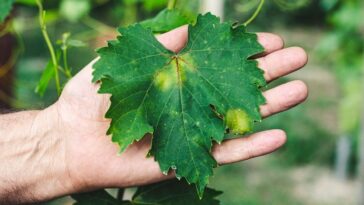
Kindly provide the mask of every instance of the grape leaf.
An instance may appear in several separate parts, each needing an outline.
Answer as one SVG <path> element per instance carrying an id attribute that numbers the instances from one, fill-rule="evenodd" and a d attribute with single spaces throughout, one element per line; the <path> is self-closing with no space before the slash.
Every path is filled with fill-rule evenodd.
<path id="1" fill-rule="evenodd" d="M 118 143 L 123 152 L 130 144 L 143 138 L 146 133 L 153 133 L 152 146 L 150 152 L 158 162 L 162 171 L 166 174 L 170 169 L 174 169 L 178 178 L 183 177 L 190 183 L 195 183 L 201 197 L 209 178 L 213 173 L 213 167 L 218 165 L 210 153 L 213 141 L 220 142 L 224 139 L 226 127 L 232 134 L 243 134 L 251 130 L 253 122 L 261 120 L 259 105 L 266 103 L 260 89 L 265 83 L 262 70 L 257 67 L 257 62 L 248 58 L 263 51 L 262 47 L 257 41 L 257 35 L 246 32 L 244 26 L 233 27 L 228 23 L 220 23 L 220 19 L 210 14 L 198 16 L 196 24 L 189 26 L 188 41 L 184 49 L 177 54 L 168 50 L 156 40 L 151 30 L 145 29 L 139 23 L 119 30 L 122 35 L 118 37 L 116 41 L 109 42 L 108 47 L 98 50 L 101 59 L 94 65 L 93 82 L 101 81 L 100 93 L 112 93 L 110 107 L 105 116 L 112 119 L 108 134 L 112 135 L 112 141 Z"/>
<path id="2" fill-rule="evenodd" d="M 195 190 L 190 187 L 187 183 L 175 180 L 171 180 L 142 187 L 138 188 L 137 192 L 133 195 L 132 204 L 137 205 L 149 204 L 168 205 L 220 205 L 219 201 L 214 198 L 218 197 L 222 192 L 207 188 L 204 195 L 204 197 L 201 201 Z"/>
<path id="3" fill-rule="evenodd" d="M 176 9 L 164 9 L 153 18 L 152 19 L 148 19 L 142 22 L 140 22 L 140 24 L 147 28 L 149 28 L 155 33 L 163 33 L 171 30 L 186 24 L 193 22 L 193 20 L 188 18 L 187 16 L 183 15 L 181 11 Z"/>
<path id="4" fill-rule="evenodd" d="M 0 23 L 2 23 L 9 14 L 12 8 L 13 4 L 15 0 L 1 0 L 0 7 Z"/>
<path id="5" fill-rule="evenodd" d="M 87 192 L 88 193 L 73 194 L 72 197 L 77 202 L 73 204 L 75 205 L 124 205 L 125 203 L 119 201 L 112 196 L 107 192 L 104 190 L 97 190 L 99 191 Z"/>
<path id="6" fill-rule="evenodd" d="M 72 195 L 72 198 L 77 201 L 73 205 L 146 205 L 144 204 L 156 205 L 219 205 L 219 201 L 215 199 L 218 196 L 223 192 L 218 191 L 208 188 L 206 190 L 205 196 L 201 201 L 195 191 L 186 183 L 175 180 L 171 180 L 138 188 L 131 201 L 120 201 L 116 199 L 104 190 L 102 190 L 86 193 Z"/>

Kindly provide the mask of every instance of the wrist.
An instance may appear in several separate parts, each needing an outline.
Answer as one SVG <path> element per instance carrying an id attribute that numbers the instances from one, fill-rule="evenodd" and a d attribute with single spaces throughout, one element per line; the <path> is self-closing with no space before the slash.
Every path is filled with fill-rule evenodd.
<path id="1" fill-rule="evenodd" d="M 72 185 L 68 179 L 67 174 L 64 157 L 64 140 L 58 132 L 57 120 L 56 115 L 52 108 L 41 111 L 28 111 L 9 114 L 0 116 L 0 185 L 0 204 L 28 203 L 46 200 L 72 192 Z"/>
<path id="2" fill-rule="evenodd" d="M 32 138 L 36 139 L 37 142 L 32 153 L 35 157 L 35 162 L 34 166 L 38 167 L 39 176 L 40 182 L 39 180 L 31 190 L 39 190 L 37 196 L 39 196 L 39 200 L 46 200 L 70 194 L 76 191 L 78 191 L 75 183 L 72 179 L 69 174 L 67 162 L 67 151 L 66 147 L 67 141 L 67 137 L 62 127 L 62 125 L 59 119 L 57 108 L 54 104 L 46 109 L 40 111 L 35 115 L 32 127 L 30 131 Z"/>
<path id="3" fill-rule="evenodd" d="M 42 111 L 27 111 L 0 116 L 0 181 L 5 182 L 0 187 L 0 204 L 27 203 L 43 201 L 69 194 L 76 191 L 67 171 L 65 146 L 66 140 L 63 136 L 58 121 L 57 110 L 52 106 Z"/>

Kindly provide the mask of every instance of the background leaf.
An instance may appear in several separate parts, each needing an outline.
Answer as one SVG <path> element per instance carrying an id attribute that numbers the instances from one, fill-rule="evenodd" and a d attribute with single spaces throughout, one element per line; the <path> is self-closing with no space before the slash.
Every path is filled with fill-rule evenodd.
<path id="1" fill-rule="evenodd" d="M 183 182 L 176 180 L 170 180 L 168 181 L 160 182 L 155 184 L 139 187 L 136 192 L 132 198 L 132 201 L 120 201 L 114 198 L 114 197 L 104 190 L 97 191 L 72 195 L 72 198 L 77 201 L 73 205 L 147 205 L 145 204 L 152 205 L 218 205 L 220 204 L 216 197 L 220 195 L 222 192 L 207 188 L 204 198 L 200 200 L 194 189 L 185 182 Z"/>
<path id="2" fill-rule="evenodd" d="M 1 0 L 0 5 L 0 22 L 1 24 L 10 13 L 11 9 L 12 11 L 12 5 L 13 7 L 14 0 Z"/>
<path id="3" fill-rule="evenodd" d="M 71 22 L 76 22 L 89 13 L 91 8 L 91 4 L 90 0 L 76 0 L 78 1 L 72 0 L 62 0 L 60 7 L 60 14 L 64 17 Z"/>
<path id="4" fill-rule="evenodd" d="M 163 33 L 171 30 L 186 24 L 192 23 L 194 20 L 189 18 L 186 16 L 182 14 L 182 12 L 176 9 L 168 10 L 170 9 L 165 9 L 158 13 L 157 16 L 151 19 L 146 20 L 140 23 L 144 26 L 144 27 L 149 28 L 155 33 Z"/>
<path id="5" fill-rule="evenodd" d="M 29 6 L 37 6 L 36 1 L 37 0 L 16 0 L 17 5 L 18 4 L 21 4 Z"/>
<path id="6" fill-rule="evenodd" d="M 171 180 L 139 188 L 133 197 L 132 204 L 139 205 L 147 204 L 170 205 L 216 205 L 221 204 L 215 198 L 221 194 L 222 192 L 217 191 L 209 188 L 206 189 L 203 199 L 200 200 L 194 189 L 190 186 L 187 183 L 175 180 Z"/>
<path id="7" fill-rule="evenodd" d="M 35 92 L 39 94 L 41 96 L 43 96 L 48 87 L 50 81 L 51 81 L 55 74 L 55 69 L 56 69 L 53 63 L 52 59 L 50 59 L 47 64 L 43 72 L 35 90 Z M 61 56 L 61 52 L 59 50 L 56 54 L 57 60 L 58 62 Z"/>
<path id="8" fill-rule="evenodd" d="M 124 203 L 119 201 L 112 196 L 107 192 L 104 190 L 99 190 L 97 191 L 85 193 L 76 194 L 72 195 L 72 198 L 77 201 L 73 204 L 75 205 L 124 205 Z"/>
<path id="9" fill-rule="evenodd" d="M 44 70 L 36 88 L 35 91 L 37 93 L 41 96 L 43 96 L 47 88 L 50 81 L 54 76 L 55 70 L 54 71 L 54 66 L 52 60 L 49 60 L 49 61 L 46 66 Z"/>

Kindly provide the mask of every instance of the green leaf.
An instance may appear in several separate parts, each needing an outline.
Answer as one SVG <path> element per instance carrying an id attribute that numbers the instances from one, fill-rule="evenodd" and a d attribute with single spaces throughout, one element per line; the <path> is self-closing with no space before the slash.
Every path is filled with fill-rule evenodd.
<path id="1" fill-rule="evenodd" d="M 54 66 L 51 59 L 49 61 L 46 66 L 44 70 L 36 88 L 35 91 L 37 93 L 41 96 L 43 96 L 48 86 L 50 81 L 54 76 L 55 70 L 54 71 Z"/>
<path id="2" fill-rule="evenodd" d="M 209 188 L 206 189 L 205 197 L 200 200 L 198 196 L 194 190 L 186 183 L 175 180 L 171 180 L 138 188 L 131 201 L 119 201 L 112 196 L 104 190 L 94 191 L 94 192 L 78 194 L 72 195 L 72 198 L 77 201 L 73 205 L 147 205 L 187 205 L 218 205 L 219 201 L 215 199 L 218 196 L 223 193 Z"/>
<path id="3" fill-rule="evenodd" d="M 125 0 L 122 2 L 126 5 L 131 5 L 136 4 L 143 1 L 144 0 Z"/>
<path id="4" fill-rule="evenodd" d="M 112 196 L 107 192 L 104 190 L 99 190 L 97 191 L 85 193 L 77 194 L 72 195 L 72 198 L 77 202 L 73 204 L 75 205 L 124 205 L 124 203 L 119 201 Z"/>
<path id="5" fill-rule="evenodd" d="M 320 3 L 323 8 L 325 11 L 329 11 L 333 9 L 339 2 L 339 0 L 321 0 Z"/>
<path id="6" fill-rule="evenodd" d="M 167 4 L 168 0 L 144 0 L 143 3 L 144 8 L 148 11 L 153 11 L 153 10 L 165 7 Z"/>
<path id="7" fill-rule="evenodd" d="M 132 204 L 135 205 L 155 204 L 156 205 L 216 205 L 221 204 L 215 198 L 221 194 L 222 192 L 207 188 L 205 192 L 204 198 L 200 200 L 194 189 L 192 189 L 187 183 L 174 180 L 162 182 L 159 183 L 139 188 L 133 197 Z"/>
<path id="8" fill-rule="evenodd" d="M 5 19 L 10 13 L 10 12 L 12 9 L 13 4 L 15 0 L 1 0 L 0 7 L 0 23 L 2 23 Z"/>
<path id="9" fill-rule="evenodd" d="M 140 24 L 146 28 L 150 28 L 154 33 L 163 33 L 171 30 L 186 24 L 192 23 L 193 21 L 194 20 L 188 18 L 179 11 L 180 10 L 174 9 L 172 10 L 164 9 L 155 17 L 151 19 L 146 20 L 142 22 Z"/>
<path id="10" fill-rule="evenodd" d="M 37 6 L 36 0 L 16 0 L 17 5 L 18 4 L 21 4 L 29 6 Z"/>
<path id="11" fill-rule="evenodd" d="M 170 169 L 174 169 L 178 178 L 183 177 L 190 183 L 195 183 L 201 197 L 209 178 L 213 173 L 213 167 L 218 165 L 210 153 L 213 141 L 220 142 L 224 139 L 226 127 L 235 134 L 243 134 L 251 129 L 251 124 L 255 121 L 261 121 L 259 106 L 266 102 L 259 88 L 265 85 L 263 73 L 257 66 L 257 62 L 248 59 L 252 56 L 262 52 L 264 48 L 258 43 L 256 34 L 247 33 L 244 26 L 233 27 L 228 23 L 221 23 L 218 18 L 210 14 L 198 16 L 196 24 L 189 26 L 189 40 L 184 49 L 177 54 L 168 50 L 156 40 L 152 32 L 138 24 L 125 28 L 120 29 L 121 36 L 115 41 L 109 42 L 109 46 L 99 50 L 100 60 L 94 65 L 93 82 L 101 81 L 100 93 L 112 93 L 110 110 L 106 113 L 106 117 L 112 119 L 110 127 L 107 133 L 112 135 L 112 140 L 119 144 L 122 152 L 130 144 L 141 139 L 145 133 L 153 133 L 153 140 L 150 152 L 158 162 L 162 171 L 167 174 Z"/>
<path id="12" fill-rule="evenodd" d="M 55 70 L 54 65 L 52 61 L 52 59 L 50 59 L 47 64 L 44 70 L 36 88 L 35 91 L 37 93 L 41 96 L 43 96 L 45 92 L 48 87 L 49 83 L 54 76 L 55 74 Z M 59 50 L 56 55 L 57 59 L 57 61 L 59 61 L 61 54 L 61 53 Z"/>
<path id="13" fill-rule="evenodd" d="M 362 7 L 352 2 L 349 2 L 345 4 L 331 16 L 330 21 L 337 27 L 344 31 L 359 30 L 362 28 L 362 19 L 364 16 Z"/>
<path id="14" fill-rule="evenodd" d="M 78 1 L 72 0 L 62 0 L 60 7 L 60 14 L 67 19 L 67 20 L 71 22 L 75 22 L 79 21 L 82 17 L 86 16 L 90 11 L 91 7 L 91 3 L 90 0 L 76 0 Z"/>
<path id="15" fill-rule="evenodd" d="M 86 47 L 87 45 L 85 42 L 78 40 L 71 39 L 67 41 L 68 48 L 69 47 L 73 47 L 77 48 L 82 47 Z"/>
<path id="16" fill-rule="evenodd" d="M 359 73 L 359 75 L 352 77 L 344 83 L 341 83 L 341 96 L 343 96 L 339 103 L 338 102 L 339 130 L 343 133 L 350 133 L 351 131 L 356 129 L 360 121 L 360 112 L 357 111 L 362 109 L 363 102 L 362 97 L 362 79 Z"/>

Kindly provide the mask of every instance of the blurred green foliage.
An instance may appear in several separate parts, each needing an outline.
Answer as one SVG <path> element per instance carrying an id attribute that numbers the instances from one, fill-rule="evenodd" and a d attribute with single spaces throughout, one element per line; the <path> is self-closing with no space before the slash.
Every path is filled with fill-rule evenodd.
<path id="1" fill-rule="evenodd" d="M 13 2 L 15 1 L 13 0 L 2 0 L 1 4 L 0 5 L 0 23 L 2 23 L 9 14 L 11 10 Z"/>
<path id="2" fill-rule="evenodd" d="M 332 28 L 330 32 L 323 39 L 317 49 L 319 54 L 333 69 L 337 77 L 340 87 L 341 95 L 342 95 L 339 107 L 339 121 L 340 131 L 343 133 L 352 133 L 359 123 L 363 100 L 362 91 L 364 87 L 363 85 L 364 57 L 364 40 L 362 20 L 364 17 L 364 13 L 362 9 L 364 5 L 362 0 L 350 0 L 348 1 L 335 1 L 331 2 L 327 1 L 323 1 L 324 8 L 328 9 L 329 14 L 328 21 Z"/>
<path id="3" fill-rule="evenodd" d="M 287 134 L 287 142 L 282 149 L 279 150 L 275 156 L 277 161 L 280 165 L 291 166 L 313 164 L 328 165 L 332 164 L 335 151 L 335 139 L 333 135 L 307 116 L 301 114 L 307 112 L 307 107 L 299 107 L 288 112 L 277 115 L 265 120 L 265 121 L 262 125 L 263 129 L 262 130 L 278 128 L 284 130 Z M 301 116 L 298 121 L 297 116 Z"/>
<path id="4" fill-rule="evenodd" d="M 266 166 L 263 161 L 262 164 L 251 167 L 252 166 L 243 166 L 240 164 L 221 167 L 217 168 L 215 178 L 212 182 L 212 186 L 226 191 L 219 197 L 221 199 L 222 205 L 287 205 L 299 205 L 304 204 L 290 193 L 292 185 L 290 181 L 287 177 L 287 172 L 282 169 L 272 166 Z M 268 170 L 259 170 L 259 166 L 263 166 L 263 169 L 270 169 Z"/>
<path id="5" fill-rule="evenodd" d="M 61 16 L 62 16 L 71 22 L 76 22 L 78 21 L 85 16 L 88 15 L 91 9 L 91 4 L 89 0 L 80 0 L 76 1 L 72 0 L 63 0 L 61 2 L 59 11 Z"/>
<path id="6" fill-rule="evenodd" d="M 311 2 L 311 0 L 274 0 L 274 1 L 278 6 L 284 10 L 296 10 L 303 7 L 308 6 Z"/>
<path id="7" fill-rule="evenodd" d="M 280 128 L 286 130 L 288 138 L 287 143 L 282 150 L 272 156 L 272 160 L 262 168 L 272 170 L 273 175 L 266 176 L 260 174 L 260 178 L 269 177 L 264 183 L 252 187 L 248 173 L 258 171 L 241 164 L 220 168 L 214 181 L 217 188 L 223 190 L 229 190 L 222 197 L 224 204 L 234 205 L 249 204 L 305 204 L 289 195 L 291 184 L 285 177 L 286 169 L 309 164 L 332 165 L 335 149 L 336 137 L 341 134 L 351 134 L 354 147 L 351 162 L 351 168 L 355 167 L 360 113 L 363 103 L 363 62 L 364 30 L 362 22 L 363 16 L 363 0 L 273 0 L 267 2 L 261 14 L 250 27 L 250 31 L 273 30 L 287 32 L 294 28 L 300 28 L 304 36 L 306 30 L 317 29 L 322 37 L 314 51 L 309 50 L 314 61 L 319 62 L 321 67 L 327 67 L 330 73 L 335 75 L 339 89 L 338 102 L 339 106 L 336 111 L 338 117 L 331 120 L 337 120 L 337 130 L 327 130 L 324 126 L 326 122 L 319 116 L 313 116 L 309 109 L 313 107 L 323 109 L 328 105 L 326 101 L 321 105 L 315 102 L 267 119 L 259 126 L 261 130 L 265 129 Z M 95 57 L 94 49 L 105 44 L 106 40 L 113 38 L 115 27 L 129 24 L 151 18 L 165 8 L 167 0 L 58 0 L 48 0 L 43 2 L 47 13 L 46 19 L 48 31 L 56 49 L 62 52 L 64 44 L 63 33 L 70 33 L 67 43 L 68 63 L 74 74 Z M 21 55 L 16 67 L 16 78 L 14 87 L 15 97 L 13 107 L 22 109 L 41 108 L 54 102 L 57 96 L 52 82 L 42 98 L 33 92 L 50 57 L 41 35 L 37 21 L 37 10 L 33 0 L 17 0 L 16 17 L 12 20 L 13 26 L 17 32 L 19 45 L 24 44 L 25 49 Z M 250 15 L 259 2 L 255 0 L 226 0 L 226 20 L 244 22 Z M 199 10 L 199 1 L 179 0 L 177 6 L 187 18 L 191 19 Z M 276 167 L 282 165 L 284 170 Z M 322 89 L 316 86 L 312 89 Z"/>
<path id="8" fill-rule="evenodd" d="M 363 84 L 364 80 L 364 26 L 362 22 L 364 15 L 363 9 L 364 7 L 364 2 L 360 0 L 334 1 L 322 1 L 322 5 L 328 13 L 327 21 L 331 27 L 329 32 L 321 41 L 317 48 L 317 53 L 325 62 L 329 64 L 336 76 L 340 91 L 340 99 L 338 108 L 339 130 L 341 135 L 350 136 L 353 146 L 350 159 L 351 164 L 350 169 L 354 173 L 358 159 L 358 147 L 360 132 L 360 121 L 363 120 L 362 117 L 364 98 L 364 88 Z"/>

